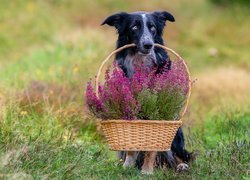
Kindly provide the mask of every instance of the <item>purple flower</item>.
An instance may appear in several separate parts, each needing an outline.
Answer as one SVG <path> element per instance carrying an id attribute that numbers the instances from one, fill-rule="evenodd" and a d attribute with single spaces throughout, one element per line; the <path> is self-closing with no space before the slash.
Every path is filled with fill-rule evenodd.
<path id="1" fill-rule="evenodd" d="M 109 67 L 105 73 L 105 81 L 103 85 L 99 85 L 99 100 L 96 96 L 91 82 L 87 82 L 86 95 L 86 101 L 87 105 L 92 113 L 98 117 L 105 119 L 138 119 L 138 117 L 144 117 L 141 113 L 143 108 L 145 110 L 145 103 L 141 104 L 143 100 L 150 99 L 147 97 L 143 98 L 143 94 L 142 92 L 146 90 L 155 96 L 163 92 L 170 96 L 183 96 L 187 95 L 189 79 L 184 65 L 182 61 L 178 60 L 172 63 L 172 69 L 163 71 L 162 73 L 156 74 L 156 69 L 150 69 L 146 67 L 135 67 L 135 72 L 133 78 L 130 79 L 126 77 L 122 70 L 115 64 L 113 66 L 113 71 L 111 72 Z M 154 114 L 159 114 L 156 112 L 151 112 Z M 151 109 L 157 110 L 157 107 Z M 155 102 L 156 98 L 151 102 Z M 181 92 L 176 94 L 176 91 Z M 175 97 L 180 99 L 182 97 Z M 174 109 L 174 107 L 168 107 Z M 151 94 L 149 93 L 144 93 L 145 94 Z"/>
<path id="2" fill-rule="evenodd" d="M 97 98 L 93 88 L 91 82 L 88 82 L 87 85 L 86 92 L 85 97 L 86 95 L 86 102 L 90 110 L 96 115 L 99 113 L 97 112 L 103 111 L 103 105 L 101 101 Z"/>

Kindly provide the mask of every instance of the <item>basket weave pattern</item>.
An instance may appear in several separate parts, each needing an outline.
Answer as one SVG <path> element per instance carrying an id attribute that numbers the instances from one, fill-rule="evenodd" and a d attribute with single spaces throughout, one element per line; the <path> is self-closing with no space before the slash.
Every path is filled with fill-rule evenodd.
<path id="1" fill-rule="evenodd" d="M 111 150 L 115 150 L 138 151 L 163 151 L 170 150 L 172 142 L 177 130 L 181 125 L 183 121 L 169 121 L 147 120 L 135 120 L 131 121 L 121 120 L 110 120 L 101 122 L 102 128 L 107 139 Z"/>
<path id="2" fill-rule="evenodd" d="M 136 151 L 165 151 L 170 150 L 172 142 L 175 136 L 178 129 L 182 124 L 181 118 L 183 117 L 187 109 L 188 104 L 191 93 L 191 80 L 189 71 L 185 62 L 175 51 L 169 48 L 159 44 L 155 44 L 156 47 L 162 48 L 172 53 L 178 59 L 182 60 L 189 78 L 189 89 L 186 97 L 186 101 L 184 106 L 182 110 L 179 114 L 179 120 L 174 121 L 164 120 L 101 120 L 101 126 L 107 139 L 109 146 L 111 150 Z M 127 48 L 134 47 L 134 44 L 128 44 L 110 53 L 107 57 L 102 63 L 98 71 L 96 79 L 96 95 L 99 99 L 98 89 L 99 85 L 99 81 L 102 70 L 107 61 L 115 54 Z"/>

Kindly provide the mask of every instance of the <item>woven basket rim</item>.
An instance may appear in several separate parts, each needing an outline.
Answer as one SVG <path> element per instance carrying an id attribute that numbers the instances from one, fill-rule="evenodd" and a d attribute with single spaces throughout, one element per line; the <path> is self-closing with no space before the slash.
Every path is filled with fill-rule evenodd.
<path id="1" fill-rule="evenodd" d="M 182 124 L 182 120 L 170 120 L 172 121 L 164 120 L 129 120 L 115 119 L 111 119 L 109 120 L 101 120 L 100 124 L 101 122 L 101 124 L 116 123 L 126 123 L 141 124 Z"/>

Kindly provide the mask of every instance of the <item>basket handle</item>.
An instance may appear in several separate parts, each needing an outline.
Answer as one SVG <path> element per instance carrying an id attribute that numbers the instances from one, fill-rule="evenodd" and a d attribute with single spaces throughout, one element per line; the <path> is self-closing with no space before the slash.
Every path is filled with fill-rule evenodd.
<path id="1" fill-rule="evenodd" d="M 182 110 L 179 114 L 179 119 L 180 119 L 184 116 L 185 112 L 186 112 L 190 97 L 191 93 L 191 79 L 189 70 L 186 63 L 185 62 L 181 56 L 173 50 L 172 49 L 160 44 L 156 44 L 158 43 L 154 44 L 157 47 L 159 47 L 166 50 L 170 52 L 177 57 L 177 58 L 182 60 L 187 72 L 189 81 L 188 86 L 188 92 L 186 97 L 186 101 Z M 102 72 L 102 70 L 104 66 L 111 57 L 115 54 L 127 48 L 133 47 L 136 45 L 134 44 L 127 44 L 115 50 L 108 55 L 104 60 L 98 70 L 97 77 L 96 75 L 95 89 L 95 93 L 97 98 L 99 98 L 99 84 L 100 76 Z"/>

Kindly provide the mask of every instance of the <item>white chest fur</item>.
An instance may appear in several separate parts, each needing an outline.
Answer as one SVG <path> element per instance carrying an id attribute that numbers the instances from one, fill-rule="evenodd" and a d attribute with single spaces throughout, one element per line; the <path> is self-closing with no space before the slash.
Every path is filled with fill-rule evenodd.
<path id="1" fill-rule="evenodd" d="M 154 52 L 152 51 L 150 54 L 146 55 L 138 53 L 137 53 L 134 55 L 127 55 L 125 59 L 123 64 L 125 67 L 126 68 L 128 77 L 132 77 L 134 73 L 134 67 L 136 66 L 141 67 L 142 65 L 149 68 L 156 64 L 156 57 Z"/>

